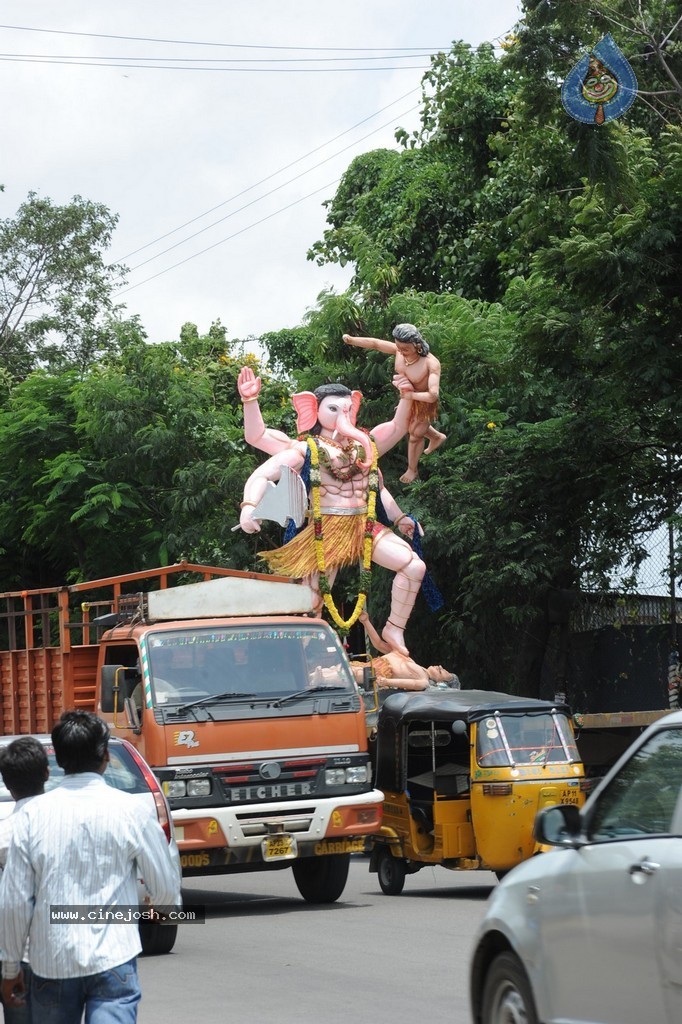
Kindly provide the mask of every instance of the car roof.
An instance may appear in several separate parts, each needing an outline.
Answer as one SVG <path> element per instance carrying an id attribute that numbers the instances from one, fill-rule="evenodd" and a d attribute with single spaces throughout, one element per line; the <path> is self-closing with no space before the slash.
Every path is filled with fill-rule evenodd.
<path id="1" fill-rule="evenodd" d="M 378 716 L 378 725 L 415 720 L 451 721 L 455 719 L 475 721 L 495 713 L 546 713 L 554 709 L 570 714 L 566 704 L 486 690 L 435 690 L 391 694 L 385 700 Z"/>
<path id="2" fill-rule="evenodd" d="M 0 736 L 0 745 L 6 745 L 18 739 L 25 738 L 29 736 L 44 744 L 52 744 L 52 739 L 50 733 L 27 733 L 23 734 L 7 735 Z M 109 744 L 120 745 L 125 745 L 126 741 L 122 738 L 110 735 L 108 740 Z"/>

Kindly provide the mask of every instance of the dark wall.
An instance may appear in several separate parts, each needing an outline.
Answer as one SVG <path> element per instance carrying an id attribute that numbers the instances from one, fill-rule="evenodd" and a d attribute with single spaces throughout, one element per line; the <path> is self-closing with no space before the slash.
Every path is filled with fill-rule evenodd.
<path id="1" fill-rule="evenodd" d="M 609 626 L 570 635 L 566 685 L 568 699 L 573 711 L 586 713 L 653 710 L 668 708 L 667 676 L 670 647 L 670 627 L 666 625 L 645 626 L 639 625 L 624 625 L 619 627 Z"/>

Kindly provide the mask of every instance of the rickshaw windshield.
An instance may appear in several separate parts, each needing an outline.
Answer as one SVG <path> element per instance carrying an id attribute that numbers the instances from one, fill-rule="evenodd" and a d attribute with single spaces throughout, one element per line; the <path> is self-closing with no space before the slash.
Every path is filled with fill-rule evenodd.
<path id="1" fill-rule="evenodd" d="M 578 762 L 580 758 L 566 715 L 555 711 L 542 713 L 509 715 L 495 714 L 478 722 L 476 749 L 477 763 L 483 767 L 497 767 L 517 765 L 540 765 Z"/>

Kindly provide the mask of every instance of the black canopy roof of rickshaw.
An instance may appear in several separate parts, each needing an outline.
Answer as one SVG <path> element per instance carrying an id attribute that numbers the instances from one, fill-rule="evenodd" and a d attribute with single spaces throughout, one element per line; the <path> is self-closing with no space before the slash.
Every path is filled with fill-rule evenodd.
<path id="1" fill-rule="evenodd" d="M 498 711 L 503 714 L 548 713 L 554 709 L 569 714 L 569 709 L 565 704 L 485 690 L 433 690 L 428 691 L 395 693 L 386 697 L 378 716 L 378 729 L 391 722 L 395 725 L 412 720 L 449 722 L 459 719 L 471 722 L 487 717 Z"/>

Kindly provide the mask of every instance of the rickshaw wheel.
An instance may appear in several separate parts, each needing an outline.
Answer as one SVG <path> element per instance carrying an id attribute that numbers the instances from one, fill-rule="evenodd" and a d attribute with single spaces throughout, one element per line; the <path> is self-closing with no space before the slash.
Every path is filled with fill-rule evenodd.
<path id="1" fill-rule="evenodd" d="M 403 890 L 406 874 L 406 864 L 403 858 L 395 858 L 387 847 L 382 847 L 378 858 L 377 869 L 379 883 L 383 893 L 387 895 L 399 895 Z"/>
<path id="2" fill-rule="evenodd" d="M 498 955 L 493 961 L 485 978 L 483 991 L 482 1024 L 539 1024 L 532 993 L 528 979 L 520 961 L 513 953 L 505 952 Z"/>

